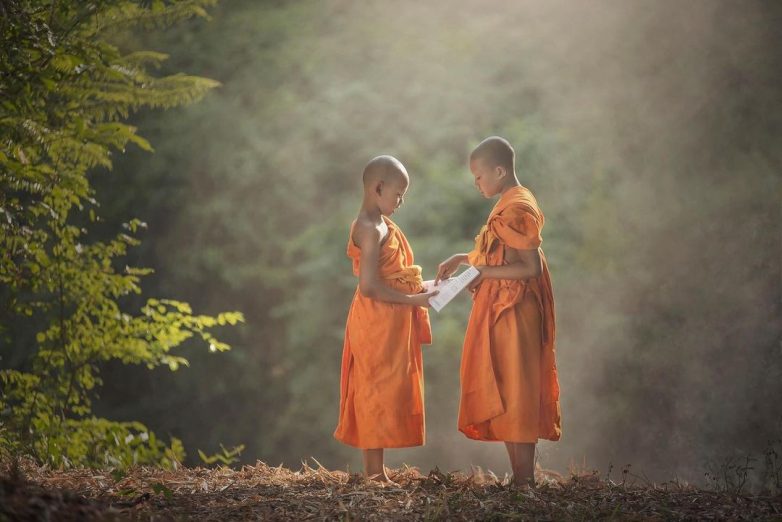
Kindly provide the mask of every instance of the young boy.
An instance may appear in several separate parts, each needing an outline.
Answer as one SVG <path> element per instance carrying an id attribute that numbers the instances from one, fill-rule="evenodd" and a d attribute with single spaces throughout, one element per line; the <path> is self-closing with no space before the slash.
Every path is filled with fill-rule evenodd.
<path id="1" fill-rule="evenodd" d="M 353 263 L 353 273 L 360 279 L 348 314 L 341 369 L 341 392 L 339 421 L 334 436 L 343 443 L 362 449 L 365 475 L 370 479 L 390 483 L 383 461 L 383 449 L 424 445 L 424 387 L 421 345 L 432 343 L 428 312 L 428 299 L 437 292 L 423 292 L 421 268 L 413 263 L 413 253 L 402 231 L 389 218 L 402 203 L 409 184 L 409 176 L 401 162 L 390 156 L 379 156 L 369 162 L 363 172 L 364 197 L 357 218 L 352 224 L 347 252 Z"/>
<path id="2" fill-rule="evenodd" d="M 557 440 L 561 437 L 559 395 L 554 342 L 555 326 L 553 294 L 547 264 L 540 246 L 544 217 L 532 193 L 520 184 L 515 174 L 515 153 L 510 144 L 501 137 L 489 137 L 480 143 L 470 154 L 470 167 L 477 188 L 485 198 L 501 195 L 478 236 L 473 251 L 468 254 L 455 254 L 439 265 L 437 279 L 448 278 L 462 263 L 474 265 L 481 273 L 470 286 L 474 301 L 464 341 L 461 368 L 461 392 L 458 428 L 468 437 L 476 440 L 505 442 L 516 485 L 534 485 L 534 454 L 538 438 Z"/>

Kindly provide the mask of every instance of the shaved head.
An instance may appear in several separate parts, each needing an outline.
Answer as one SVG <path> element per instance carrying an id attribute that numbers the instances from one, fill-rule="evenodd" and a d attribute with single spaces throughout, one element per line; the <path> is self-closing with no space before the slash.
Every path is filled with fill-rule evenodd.
<path id="1" fill-rule="evenodd" d="M 409 176 L 405 168 L 401 162 L 392 156 L 388 155 L 383 155 L 373 158 L 365 167 L 363 173 L 363 179 L 364 187 L 368 188 L 380 181 L 386 182 L 395 181 L 403 182 L 406 186 L 409 182 Z"/>
<path id="2" fill-rule="evenodd" d="M 492 136 L 483 140 L 470 154 L 470 161 L 481 160 L 490 167 L 503 166 L 509 173 L 515 173 L 515 152 L 513 148 L 507 140 L 498 136 Z"/>

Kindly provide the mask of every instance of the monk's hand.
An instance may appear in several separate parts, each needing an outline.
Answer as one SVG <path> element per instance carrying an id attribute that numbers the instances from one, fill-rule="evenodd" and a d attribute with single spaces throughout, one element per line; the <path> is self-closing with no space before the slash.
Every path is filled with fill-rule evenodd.
<path id="1" fill-rule="evenodd" d="M 435 282 L 435 286 L 441 281 L 448 278 L 456 271 L 463 260 L 464 254 L 455 254 L 438 265 L 438 270 Z"/>
<path id="2" fill-rule="evenodd" d="M 415 294 L 410 296 L 413 306 L 430 307 L 429 298 L 433 297 L 439 293 L 436 289 L 431 291 Z"/>

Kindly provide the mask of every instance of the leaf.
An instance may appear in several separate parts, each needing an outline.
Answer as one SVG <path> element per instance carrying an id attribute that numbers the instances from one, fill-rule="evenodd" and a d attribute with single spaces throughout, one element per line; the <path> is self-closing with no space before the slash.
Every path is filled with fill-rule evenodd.
<path id="1" fill-rule="evenodd" d="M 154 152 L 152 147 L 150 143 L 145 139 L 135 134 L 132 134 L 127 138 L 132 142 L 139 146 L 143 150 L 149 152 Z"/>
<path id="2" fill-rule="evenodd" d="M 173 492 L 167 487 L 161 483 L 157 482 L 150 485 L 156 494 L 158 494 L 162 492 L 167 499 L 173 498 Z"/>

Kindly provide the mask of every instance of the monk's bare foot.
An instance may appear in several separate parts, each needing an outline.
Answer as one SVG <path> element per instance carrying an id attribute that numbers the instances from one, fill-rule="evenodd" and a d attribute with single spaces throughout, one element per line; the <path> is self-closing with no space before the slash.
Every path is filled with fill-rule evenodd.
<path id="1" fill-rule="evenodd" d="M 535 489 L 535 480 L 527 478 L 528 479 L 516 479 L 515 477 L 511 479 L 509 486 L 512 488 L 524 491 L 527 491 Z"/>

